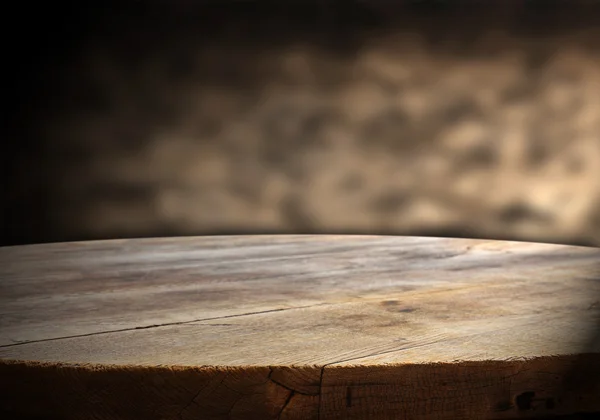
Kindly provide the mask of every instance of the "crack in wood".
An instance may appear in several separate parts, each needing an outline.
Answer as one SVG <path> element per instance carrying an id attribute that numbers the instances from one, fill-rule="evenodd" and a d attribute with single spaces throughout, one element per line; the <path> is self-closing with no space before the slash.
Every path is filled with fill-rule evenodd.
<path id="1" fill-rule="evenodd" d="M 294 397 L 295 393 L 294 391 L 290 391 L 290 393 L 283 405 L 277 416 L 277 420 L 281 419 L 281 417 L 284 411 L 292 399 Z"/>
<path id="2" fill-rule="evenodd" d="M 19 346 L 28 344 L 84 337 L 125 332 L 148 329 L 190 324 L 207 321 L 256 315 L 277 312 L 315 307 L 320 306 L 329 305 L 332 303 L 326 302 L 317 304 L 294 307 L 282 308 L 268 310 L 252 312 L 241 314 L 228 315 L 217 317 L 197 319 L 188 321 L 183 321 L 134 327 L 119 329 L 115 330 L 101 331 L 84 334 L 82 334 L 27 341 L 22 341 L 11 344 L 0 345 L 0 348 Z M 230 325 L 228 324 L 197 324 L 200 325 Z"/>
<path id="3" fill-rule="evenodd" d="M 268 380 L 269 380 L 275 384 L 282 387 L 287 390 L 294 393 L 307 396 L 315 396 L 319 395 L 319 392 L 313 393 L 309 393 L 300 391 L 292 388 L 283 384 L 272 378 L 273 372 L 274 374 L 274 368 L 269 366 L 270 372 L 268 376 Z"/>
<path id="4" fill-rule="evenodd" d="M 323 378 L 326 365 L 323 365 L 321 368 L 320 375 L 319 386 L 318 403 L 317 420 L 321 420 L 322 407 L 322 403 L 323 397 L 322 399 L 323 389 Z"/>

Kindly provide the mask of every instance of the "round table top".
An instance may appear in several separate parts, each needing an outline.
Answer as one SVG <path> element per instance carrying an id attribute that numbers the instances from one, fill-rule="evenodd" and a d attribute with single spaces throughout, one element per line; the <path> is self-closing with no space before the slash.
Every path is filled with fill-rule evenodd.
<path id="1" fill-rule="evenodd" d="M 399 386 L 387 373 L 400 369 L 432 368 L 440 379 L 451 366 L 479 366 L 482 377 L 523 374 L 523 384 L 542 380 L 526 376 L 523 362 L 559 375 L 578 357 L 600 353 L 600 344 L 594 340 L 600 312 L 600 249 L 550 244 L 448 238 L 327 235 L 255 235 L 140 239 L 61 243 L 0 248 L 0 361 L 4 370 L 36 366 L 90 367 L 112 369 L 144 368 L 214 372 L 224 369 L 233 372 L 261 372 L 252 386 L 279 375 L 280 393 L 272 396 L 290 410 L 292 397 L 319 397 L 320 414 L 325 415 L 324 372 L 332 372 L 330 390 L 347 410 L 365 409 L 346 384 L 367 383 L 370 374 L 379 378 L 379 395 L 386 395 L 385 384 Z M 199 397 L 187 409 L 197 409 L 205 399 Z M 341 410 L 333 401 L 330 414 Z M 518 408 L 509 398 L 508 407 Z"/>

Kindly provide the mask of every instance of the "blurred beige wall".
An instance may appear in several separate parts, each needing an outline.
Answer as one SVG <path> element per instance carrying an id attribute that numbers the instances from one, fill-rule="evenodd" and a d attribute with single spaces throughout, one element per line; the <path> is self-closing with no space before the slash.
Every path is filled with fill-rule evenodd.
<path id="1" fill-rule="evenodd" d="M 142 29 L 129 32 L 124 41 L 92 38 L 78 56 L 60 74 L 64 76 L 61 107 L 41 120 L 38 131 L 47 141 L 50 201 L 46 210 L 57 238 L 90 239 L 133 236 L 263 232 L 327 232 L 459 235 L 600 245 L 600 32 L 595 25 L 572 25 L 540 34 L 514 31 L 511 11 L 496 25 L 482 24 L 477 18 L 447 23 L 433 35 L 428 18 L 404 19 L 409 23 L 353 32 L 354 39 L 343 51 L 321 45 L 308 35 L 282 40 L 273 32 L 273 42 L 243 40 L 243 30 L 231 30 L 221 37 L 198 35 L 192 30 L 146 36 Z M 556 15 L 549 22 L 561 22 Z"/>

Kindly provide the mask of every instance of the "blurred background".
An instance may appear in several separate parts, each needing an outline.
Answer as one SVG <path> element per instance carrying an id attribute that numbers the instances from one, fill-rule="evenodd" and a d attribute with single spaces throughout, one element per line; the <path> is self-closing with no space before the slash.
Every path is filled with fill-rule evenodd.
<path id="1" fill-rule="evenodd" d="M 128 237 L 252 233 L 372 233 L 473 237 L 600 245 L 600 2 L 576 0 L 404 1 L 373 0 L 269 1 L 141 0 L 63 5 L 51 1 L 35 7 L 24 3 L 4 16 L 5 24 L 5 92 L 4 135 L 1 245 Z"/>

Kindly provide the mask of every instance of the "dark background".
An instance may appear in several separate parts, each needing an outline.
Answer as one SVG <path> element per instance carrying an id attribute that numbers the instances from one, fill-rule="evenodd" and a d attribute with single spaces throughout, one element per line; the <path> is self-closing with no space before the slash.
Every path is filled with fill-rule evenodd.
<path id="1" fill-rule="evenodd" d="M 597 1 L 190 1 L 141 1 L 17 4 L 4 12 L 5 103 L 4 162 L 1 245 L 104 238 L 235 233 L 379 233 L 478 237 L 599 245 L 600 241 L 600 6 Z"/>

